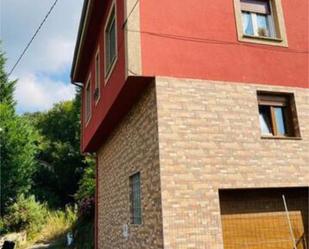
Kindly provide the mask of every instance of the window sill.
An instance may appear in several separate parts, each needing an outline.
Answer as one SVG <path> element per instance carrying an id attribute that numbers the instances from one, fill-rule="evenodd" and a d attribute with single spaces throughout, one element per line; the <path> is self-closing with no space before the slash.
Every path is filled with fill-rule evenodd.
<path id="1" fill-rule="evenodd" d="M 263 36 L 259 36 L 249 35 L 243 34 L 243 36 L 244 38 L 255 39 L 268 41 L 277 42 L 281 42 L 284 41 L 280 38 L 269 37 Z"/>
<path id="2" fill-rule="evenodd" d="M 287 41 L 285 39 L 269 37 L 257 36 L 242 34 L 241 36 L 240 34 L 239 41 L 242 42 L 254 43 L 256 44 L 267 45 L 283 47 L 288 47 Z"/>
<path id="3" fill-rule="evenodd" d="M 263 135 L 262 134 L 261 139 L 271 139 L 286 140 L 302 140 L 302 138 L 300 137 L 295 137 L 279 136 L 269 136 Z"/>
<path id="4" fill-rule="evenodd" d="M 95 101 L 95 106 L 97 106 L 99 102 L 101 97 L 99 96 Z"/>

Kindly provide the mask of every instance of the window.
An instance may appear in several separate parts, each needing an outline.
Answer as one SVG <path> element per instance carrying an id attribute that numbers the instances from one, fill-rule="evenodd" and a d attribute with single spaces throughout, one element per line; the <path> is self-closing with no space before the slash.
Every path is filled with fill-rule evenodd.
<path id="1" fill-rule="evenodd" d="M 136 173 L 130 177 L 130 186 L 131 192 L 130 196 L 131 208 L 131 223 L 134 224 L 140 224 L 142 223 L 141 208 L 141 192 L 140 177 L 140 173 Z"/>
<path id="2" fill-rule="evenodd" d="M 100 98 L 100 64 L 99 51 L 98 51 L 95 57 L 95 88 L 94 97 L 96 101 L 96 104 Z"/>
<path id="3" fill-rule="evenodd" d="M 108 78 L 115 63 L 117 56 L 117 40 L 116 15 L 115 4 L 113 4 L 113 5 L 109 14 L 109 15 L 105 29 L 105 77 Z"/>
<path id="4" fill-rule="evenodd" d="M 276 33 L 274 27 L 274 21 L 269 1 L 265 0 L 241 0 L 241 4 L 242 20 L 244 34 L 247 35 L 265 37 L 271 37 L 276 38 Z"/>
<path id="5" fill-rule="evenodd" d="M 259 117 L 260 125 L 262 136 L 275 137 L 298 137 L 300 136 L 298 128 L 296 110 L 294 100 L 294 96 L 291 94 L 278 94 L 258 92 L 258 96 L 259 112 Z"/>
<path id="6" fill-rule="evenodd" d="M 86 85 L 85 90 L 85 108 L 84 106 L 85 113 L 84 111 L 85 119 L 85 124 L 86 122 L 87 124 L 90 119 L 91 115 L 91 83 L 90 76 L 89 78 Z"/>
<path id="7" fill-rule="evenodd" d="M 274 45 L 287 46 L 286 36 L 285 32 L 283 16 L 281 5 L 281 0 L 234 0 L 235 2 L 236 19 L 237 23 L 238 37 L 240 41 L 246 41 L 265 44 L 270 44 Z"/>

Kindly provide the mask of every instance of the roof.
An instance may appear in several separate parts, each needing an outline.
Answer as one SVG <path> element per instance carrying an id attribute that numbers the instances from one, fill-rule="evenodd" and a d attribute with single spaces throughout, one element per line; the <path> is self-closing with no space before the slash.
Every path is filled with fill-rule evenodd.
<path id="1" fill-rule="evenodd" d="M 75 82 L 75 78 L 74 78 L 78 64 L 79 60 L 79 56 L 81 49 L 83 45 L 84 37 L 84 33 L 87 27 L 88 21 L 89 11 L 92 4 L 93 0 L 84 0 L 81 17 L 79 25 L 78 33 L 75 47 L 73 60 L 71 70 L 70 77 L 71 75 L 71 82 Z"/>

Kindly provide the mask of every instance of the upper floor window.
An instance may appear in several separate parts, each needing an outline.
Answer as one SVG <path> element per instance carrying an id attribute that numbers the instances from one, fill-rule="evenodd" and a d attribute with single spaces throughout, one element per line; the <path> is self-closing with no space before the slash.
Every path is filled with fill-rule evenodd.
<path id="1" fill-rule="evenodd" d="M 297 118 L 296 109 L 294 100 L 294 96 L 291 94 L 276 94 L 272 93 L 258 92 L 259 115 L 260 125 L 262 136 L 275 137 L 300 137 Z"/>
<path id="2" fill-rule="evenodd" d="M 116 61 L 117 55 L 117 35 L 116 14 L 116 10 L 115 3 L 114 3 L 111 8 L 106 24 L 105 29 L 105 78 L 108 78 L 113 68 Z"/>
<path id="3" fill-rule="evenodd" d="M 130 184 L 131 192 L 130 196 L 131 208 L 131 223 L 134 224 L 140 224 L 142 223 L 141 204 L 141 188 L 140 177 L 140 173 L 136 173 L 130 177 Z"/>
<path id="4" fill-rule="evenodd" d="M 96 103 L 97 103 L 100 98 L 100 65 L 99 50 L 96 54 L 95 59 L 95 87 L 94 96 Z"/>
<path id="5" fill-rule="evenodd" d="M 274 27 L 274 17 L 271 10 L 270 4 L 268 0 L 241 0 L 241 4 L 242 20 L 244 34 L 247 35 L 263 37 L 276 37 L 276 33 Z"/>
<path id="6" fill-rule="evenodd" d="M 85 91 L 84 114 L 84 119 L 86 124 L 88 123 L 91 117 L 91 79 L 90 76 L 86 84 Z"/>
<path id="7" fill-rule="evenodd" d="M 281 0 L 234 0 L 235 5 L 236 17 L 237 25 L 238 37 L 240 41 L 244 41 L 272 45 L 287 46 L 286 34 L 281 4 Z"/>

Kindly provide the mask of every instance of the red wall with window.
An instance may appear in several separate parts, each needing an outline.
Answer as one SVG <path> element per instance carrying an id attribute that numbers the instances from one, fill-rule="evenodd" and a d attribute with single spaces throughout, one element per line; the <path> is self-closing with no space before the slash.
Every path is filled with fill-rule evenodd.
<path id="1" fill-rule="evenodd" d="M 288 43 L 288 48 L 242 42 L 238 41 L 237 34 L 233 0 L 218 0 L 212 1 L 190 0 L 148 0 L 141 2 L 141 17 L 142 55 L 143 71 L 144 75 L 156 75 L 188 78 L 207 79 L 213 80 L 280 85 L 300 87 L 308 87 L 308 29 L 309 9 L 308 0 L 281 0 L 283 9 Z"/>
<path id="2" fill-rule="evenodd" d="M 85 64 L 82 71 L 84 71 L 82 81 L 85 85 L 90 74 L 91 76 L 91 89 L 92 93 L 91 97 L 91 118 L 87 125 L 86 124 L 84 119 L 85 95 L 85 88 L 83 89 L 82 126 L 83 126 L 82 133 L 82 146 L 81 150 L 85 151 L 86 148 L 101 124 L 122 88 L 125 82 L 125 54 L 124 31 L 122 27 L 124 20 L 124 0 L 116 0 L 117 36 L 118 53 L 116 63 L 107 82 L 104 78 L 104 29 L 108 14 L 113 2 L 112 0 L 107 1 L 94 1 L 94 13 L 91 17 L 90 23 L 89 34 L 85 34 L 89 43 L 87 43 L 87 58 L 83 58 Z M 95 84 L 95 57 L 98 49 L 99 49 L 100 65 L 100 98 L 97 104 L 94 98 Z M 103 13 L 97 10 L 102 9 Z M 92 45 L 91 43 L 91 39 L 93 39 Z"/>

